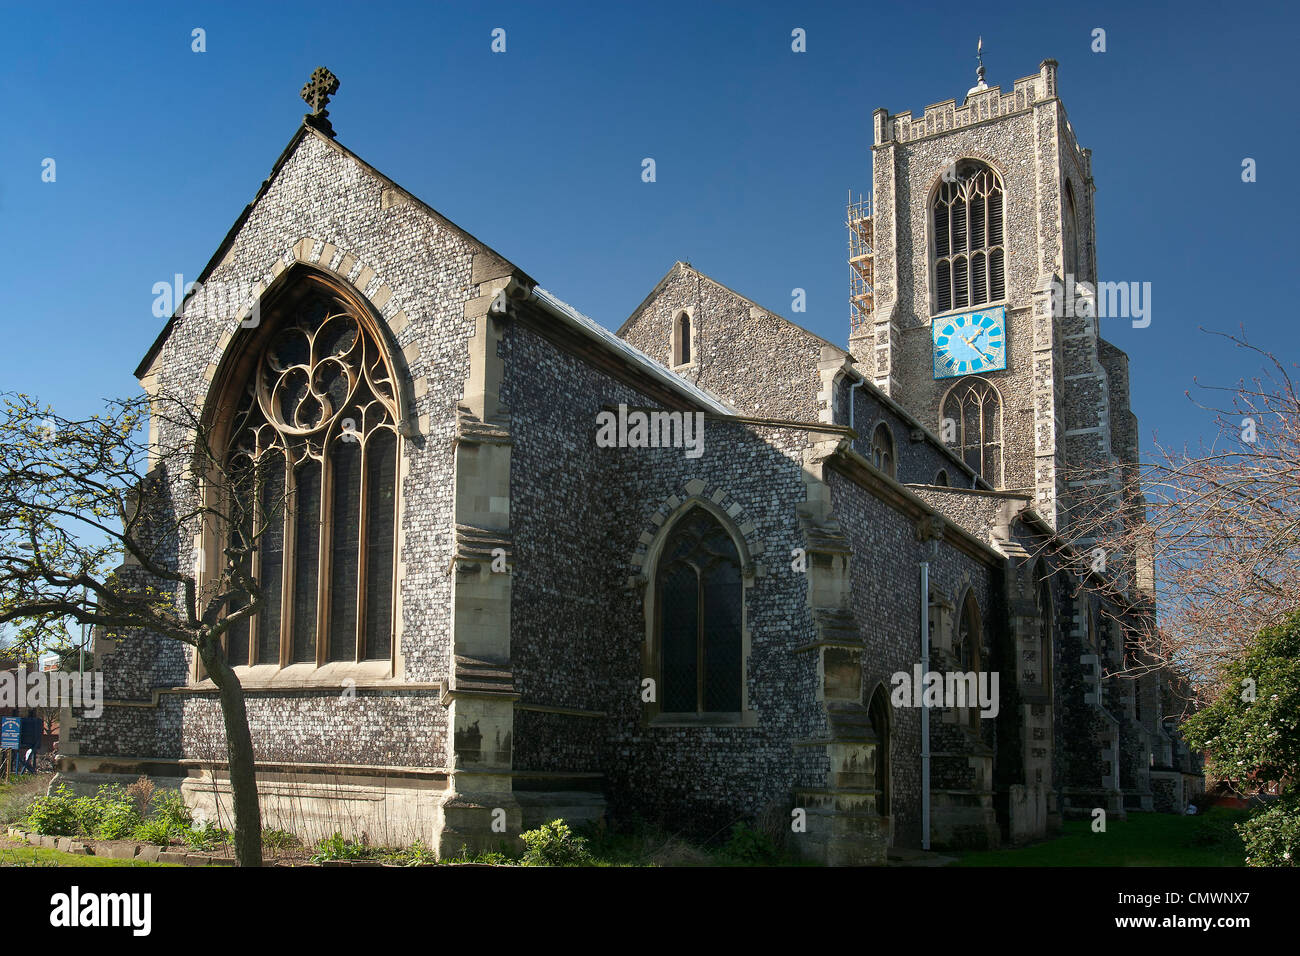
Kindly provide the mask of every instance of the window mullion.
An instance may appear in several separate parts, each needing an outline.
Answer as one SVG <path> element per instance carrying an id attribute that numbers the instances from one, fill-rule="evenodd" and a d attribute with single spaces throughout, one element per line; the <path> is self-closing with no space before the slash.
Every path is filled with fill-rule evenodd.
<path id="1" fill-rule="evenodd" d="M 697 672 L 697 713 L 705 713 L 704 700 L 705 672 L 704 635 L 704 600 L 703 577 L 702 570 L 698 567 L 694 567 L 697 578 L 697 596 L 696 605 L 697 617 L 696 640 Z"/>
<path id="2" fill-rule="evenodd" d="M 317 577 L 315 655 L 317 668 L 321 666 L 328 660 L 328 640 L 330 611 L 329 586 L 332 576 L 332 557 L 333 477 L 331 465 L 332 458 L 330 444 L 323 439 L 320 466 L 320 498 L 318 512 L 319 531 L 317 537 Z"/>
<path id="3" fill-rule="evenodd" d="M 292 645 L 294 610 L 293 594 L 296 570 L 297 492 L 296 471 L 291 461 L 291 450 L 286 442 L 286 453 L 282 456 L 285 470 L 285 487 L 287 492 L 282 503 L 284 536 L 282 550 L 283 557 L 282 566 L 280 644 L 280 660 L 276 663 L 282 667 L 292 659 Z"/>
<path id="4" fill-rule="evenodd" d="M 251 489 L 246 507 L 251 508 L 252 514 L 250 525 L 252 539 L 249 543 L 252 549 L 249 565 L 250 575 L 253 581 L 257 582 L 259 589 L 263 591 L 261 573 L 261 550 L 257 545 L 264 530 L 265 522 L 260 513 L 261 491 L 257 476 L 256 459 L 250 467 L 252 471 Z M 258 612 L 249 617 L 248 632 L 248 662 L 249 666 L 259 662 L 257 658 L 258 632 Z"/>
<path id="5" fill-rule="evenodd" d="M 369 470 L 369 444 L 363 440 L 361 449 L 358 515 L 358 545 L 356 558 L 358 571 L 357 575 L 356 594 L 357 610 L 355 634 L 355 652 L 357 661 L 364 660 L 367 650 L 365 641 L 367 605 L 367 566 Z"/>

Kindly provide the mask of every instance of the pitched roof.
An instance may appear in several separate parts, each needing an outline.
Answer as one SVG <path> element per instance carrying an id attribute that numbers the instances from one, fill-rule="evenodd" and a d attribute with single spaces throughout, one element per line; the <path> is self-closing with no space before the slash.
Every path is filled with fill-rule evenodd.
<path id="1" fill-rule="evenodd" d="M 336 140 L 304 122 L 296 131 L 273 165 L 269 174 L 250 203 L 245 207 L 199 275 L 197 281 L 202 284 L 223 259 L 256 206 L 269 189 L 282 168 L 306 136 L 313 136 L 358 164 L 367 172 L 386 186 L 396 189 L 406 195 L 427 214 L 484 252 L 495 257 L 530 285 L 536 285 L 534 281 L 507 259 L 409 192 Z M 176 309 L 137 367 L 135 375 L 138 379 L 144 376 L 170 334 L 184 308 L 184 299 Z"/>
<path id="2" fill-rule="evenodd" d="M 399 190 L 431 217 L 475 246 L 482 252 L 498 259 L 505 268 L 518 276 L 533 292 L 534 297 L 553 315 L 601 347 L 616 353 L 625 361 L 716 414 L 732 415 L 735 411 L 709 392 L 673 374 L 636 347 L 620 339 L 606 328 L 538 286 L 534 280 L 507 259 L 406 190 L 331 137 L 304 123 L 297 130 L 274 164 L 252 201 L 245 207 L 199 275 L 197 282 L 204 283 L 225 256 L 255 207 L 266 193 L 280 171 L 305 137 L 314 136 L 353 161 L 386 186 Z M 134 372 L 138 379 L 144 376 L 173 329 L 184 308 L 182 300 Z"/>
<path id="3" fill-rule="evenodd" d="M 760 304 L 693 267 L 690 263 L 678 261 L 669 269 L 618 330 L 617 334 L 621 337 L 628 328 L 643 312 L 662 290 L 673 276 L 679 272 L 688 273 L 708 282 L 738 299 L 774 318 L 847 356 L 847 350 L 789 319 L 764 307 Z"/>

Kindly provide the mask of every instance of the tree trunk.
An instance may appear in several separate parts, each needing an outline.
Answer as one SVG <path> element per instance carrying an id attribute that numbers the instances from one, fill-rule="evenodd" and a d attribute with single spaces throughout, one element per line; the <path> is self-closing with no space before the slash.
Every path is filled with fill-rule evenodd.
<path id="1" fill-rule="evenodd" d="M 228 763 L 234 813 L 234 848 L 237 866 L 259 868 L 262 864 L 262 846 L 260 808 L 251 735 L 249 730 L 243 689 L 237 677 L 226 661 L 218 642 L 205 636 L 199 640 L 199 653 L 207 673 L 218 689 L 228 747 Z"/>

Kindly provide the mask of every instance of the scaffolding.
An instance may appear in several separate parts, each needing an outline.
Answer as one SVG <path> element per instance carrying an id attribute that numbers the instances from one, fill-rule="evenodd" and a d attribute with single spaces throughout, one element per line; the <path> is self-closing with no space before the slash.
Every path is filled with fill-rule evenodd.
<path id="1" fill-rule="evenodd" d="M 860 195 L 855 202 L 851 189 L 848 195 L 846 222 L 849 234 L 850 300 L 851 309 L 850 313 L 851 335 L 871 324 L 874 305 L 874 238 L 871 208 L 871 200 Z"/>

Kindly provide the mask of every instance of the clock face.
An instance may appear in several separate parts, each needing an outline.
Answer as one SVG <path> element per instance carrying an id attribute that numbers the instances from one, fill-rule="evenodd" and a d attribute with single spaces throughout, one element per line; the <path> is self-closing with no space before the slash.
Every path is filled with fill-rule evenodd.
<path id="1" fill-rule="evenodd" d="M 935 379 L 953 378 L 976 373 L 1006 369 L 1005 306 L 932 319 L 933 349 L 933 370 Z"/>

